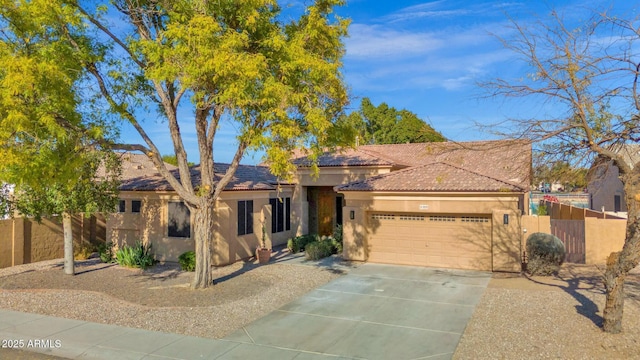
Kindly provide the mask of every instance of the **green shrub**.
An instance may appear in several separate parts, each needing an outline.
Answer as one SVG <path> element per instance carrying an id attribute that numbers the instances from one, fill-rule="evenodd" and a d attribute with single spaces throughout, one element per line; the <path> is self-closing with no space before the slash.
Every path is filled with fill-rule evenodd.
<path id="1" fill-rule="evenodd" d="M 540 204 L 542 205 L 539 205 L 537 211 L 537 215 L 544 216 L 544 215 L 548 215 L 547 208 L 547 207 L 548 206 Z"/>
<path id="2" fill-rule="evenodd" d="M 325 240 L 318 241 L 314 241 L 306 244 L 305 251 L 305 255 L 306 259 L 311 260 L 318 260 L 325 257 L 332 255 L 333 251 L 333 247 L 331 241 Z"/>
<path id="3" fill-rule="evenodd" d="M 297 238 L 290 238 L 287 242 L 287 248 L 289 249 L 290 253 L 296 253 L 300 251 L 300 247 Z"/>
<path id="4" fill-rule="evenodd" d="M 342 225 L 337 225 L 334 230 L 332 238 L 332 243 L 334 247 L 334 253 L 338 254 L 342 254 L 343 250 L 343 230 Z"/>
<path id="5" fill-rule="evenodd" d="M 564 245 L 560 239 L 551 234 L 539 233 L 533 233 L 528 238 L 526 244 L 527 258 L 528 256 L 527 267 L 527 272 L 533 275 L 549 275 L 557 273 L 565 259 L 566 252 Z"/>
<path id="6" fill-rule="evenodd" d="M 135 245 L 132 247 L 125 245 L 116 252 L 116 260 L 119 265 L 127 267 L 135 267 L 145 269 L 155 263 L 154 257 L 151 253 L 151 245 L 146 246 L 138 240 Z"/>
<path id="7" fill-rule="evenodd" d="M 98 245 L 97 249 L 98 249 L 99 256 L 102 262 L 106 263 L 110 263 L 114 262 L 113 243 L 114 242 L 105 242 L 107 243 L 102 243 Z"/>
<path id="8" fill-rule="evenodd" d="M 196 256 L 194 251 L 187 251 L 179 256 L 179 262 L 182 270 L 191 272 L 195 271 L 196 260 Z"/>

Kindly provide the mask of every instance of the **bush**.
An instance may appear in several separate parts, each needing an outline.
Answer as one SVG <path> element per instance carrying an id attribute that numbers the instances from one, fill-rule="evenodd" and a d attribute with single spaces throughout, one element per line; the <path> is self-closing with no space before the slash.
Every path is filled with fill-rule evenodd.
<path id="1" fill-rule="evenodd" d="M 127 267 L 135 267 L 145 269 L 155 263 L 154 257 L 151 253 L 151 245 L 146 246 L 138 240 L 135 245 L 132 247 L 125 245 L 116 252 L 116 260 L 119 265 Z"/>
<path id="2" fill-rule="evenodd" d="M 337 225 L 334 230 L 332 238 L 332 243 L 335 249 L 334 253 L 338 254 L 342 254 L 343 250 L 343 230 L 342 225 Z"/>
<path id="3" fill-rule="evenodd" d="M 308 244 L 319 239 L 316 235 L 308 234 L 310 235 L 304 235 L 289 239 L 287 243 L 287 247 L 291 253 L 296 253 L 300 251 L 304 251 L 307 244 Z"/>
<path id="4" fill-rule="evenodd" d="M 566 253 L 564 245 L 560 239 L 551 234 L 539 233 L 533 233 L 527 238 L 526 249 L 528 257 L 527 268 L 527 272 L 533 275 L 550 275 L 559 271 L 560 267 L 564 261 Z"/>
<path id="5" fill-rule="evenodd" d="M 182 270 L 191 272 L 195 271 L 196 260 L 196 256 L 194 251 L 188 251 L 180 255 L 178 259 Z"/>
<path id="6" fill-rule="evenodd" d="M 74 259 L 77 260 L 84 260 L 89 259 L 89 258 L 92 254 L 93 253 L 95 248 L 94 247 L 91 243 L 84 241 L 83 240 L 80 244 L 76 244 L 76 246 L 74 246 Z"/>
<path id="7" fill-rule="evenodd" d="M 290 253 L 296 253 L 300 251 L 300 247 L 297 238 L 290 238 L 287 242 L 287 248 L 289 249 Z"/>
<path id="8" fill-rule="evenodd" d="M 332 255 L 334 249 L 330 240 L 321 240 L 319 241 L 314 241 L 307 244 L 306 243 L 305 254 L 306 259 L 311 260 L 318 260 L 325 257 Z"/>
<path id="9" fill-rule="evenodd" d="M 98 249 L 99 256 L 102 262 L 106 263 L 110 263 L 114 262 L 113 243 L 114 242 L 105 242 L 107 243 L 102 243 L 98 245 L 97 249 Z"/>

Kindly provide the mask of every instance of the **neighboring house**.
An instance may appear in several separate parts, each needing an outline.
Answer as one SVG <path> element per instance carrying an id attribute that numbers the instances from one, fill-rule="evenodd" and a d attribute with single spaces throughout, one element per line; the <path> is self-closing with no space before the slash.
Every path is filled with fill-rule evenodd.
<path id="1" fill-rule="evenodd" d="M 588 173 L 588 180 L 587 191 L 591 196 L 591 209 L 596 211 L 615 212 L 627 212 L 627 205 L 625 199 L 623 185 L 619 177 L 620 176 L 618 167 L 614 165 L 613 161 L 598 156 Z M 640 145 L 636 144 L 628 144 L 614 148 L 614 151 L 622 154 L 626 162 L 633 166 L 640 161 Z"/>
<path id="2" fill-rule="evenodd" d="M 519 141 L 489 141 L 485 142 L 368 145 L 320 156 L 317 163 L 320 172 L 316 176 L 303 152 L 298 152 L 293 159 L 299 170 L 295 184 L 280 184 L 263 166 L 241 166 L 235 176 L 216 204 L 217 217 L 213 264 L 222 265 L 251 256 L 258 245 L 262 232 L 261 218 L 266 222 L 267 236 L 270 246 L 284 244 L 289 237 L 308 233 L 331 234 L 337 225 L 343 225 L 345 259 L 388 263 L 500 271 L 520 271 L 521 235 L 520 219 L 528 205 L 532 161 L 531 146 Z M 182 252 L 194 249 L 188 212 L 176 194 L 156 172 L 151 163 L 144 155 L 130 155 L 130 159 L 139 163 L 125 173 L 121 194 L 123 201 L 120 212 L 108 220 L 108 232 L 120 243 L 138 239 L 151 242 L 159 259 L 175 261 Z M 227 165 L 216 164 L 216 174 L 225 172 Z"/>

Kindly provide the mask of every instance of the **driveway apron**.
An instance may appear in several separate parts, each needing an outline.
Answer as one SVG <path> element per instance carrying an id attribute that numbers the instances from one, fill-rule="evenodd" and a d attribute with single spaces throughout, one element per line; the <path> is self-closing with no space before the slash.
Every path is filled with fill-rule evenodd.
<path id="1" fill-rule="evenodd" d="M 295 359 L 308 358 L 413 359 L 450 359 L 473 312 L 491 277 L 491 273 L 481 272 L 373 264 L 368 263 L 351 270 L 345 275 L 309 293 L 228 336 L 226 340 L 261 346 L 266 349 L 295 350 L 302 353 Z"/>

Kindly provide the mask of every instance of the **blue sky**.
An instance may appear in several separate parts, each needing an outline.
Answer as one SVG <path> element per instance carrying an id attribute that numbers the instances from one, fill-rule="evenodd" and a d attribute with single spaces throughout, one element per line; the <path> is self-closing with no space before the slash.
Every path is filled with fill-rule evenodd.
<path id="1" fill-rule="evenodd" d="M 609 1 L 586 0 L 552 1 L 523 0 L 517 1 L 470 1 L 458 0 L 422 1 L 352 0 L 337 11 L 340 16 L 351 19 L 349 37 L 345 39 L 346 49 L 343 73 L 352 97 L 349 111 L 358 107 L 362 97 L 369 97 L 375 105 L 384 102 L 391 106 L 412 111 L 450 139 L 458 141 L 492 139 L 491 135 L 477 130 L 475 123 L 489 124 L 498 122 L 510 117 L 534 117 L 547 110 L 536 104 L 482 98 L 483 92 L 476 83 L 498 77 L 516 79 L 526 75 L 526 65 L 516 59 L 513 54 L 504 49 L 493 34 L 509 38 L 508 17 L 522 24 L 532 23 L 538 18 L 545 19 L 553 8 L 571 22 L 588 18 L 591 9 L 610 9 L 627 17 L 638 15 L 636 2 L 627 0 Z M 219 131 L 214 146 L 215 162 L 229 162 L 235 150 L 235 127 L 226 121 Z M 153 118 L 144 123 L 163 154 L 172 152 L 167 126 Z M 182 128 L 190 161 L 198 162 L 197 146 L 191 116 L 188 112 L 183 114 Z M 286 0 L 281 2 L 288 12 L 302 11 L 306 0 Z M 260 162 L 262 154 L 247 154 L 242 162 L 248 164 Z M 123 128 L 123 140 L 138 141 L 132 129 Z"/>

